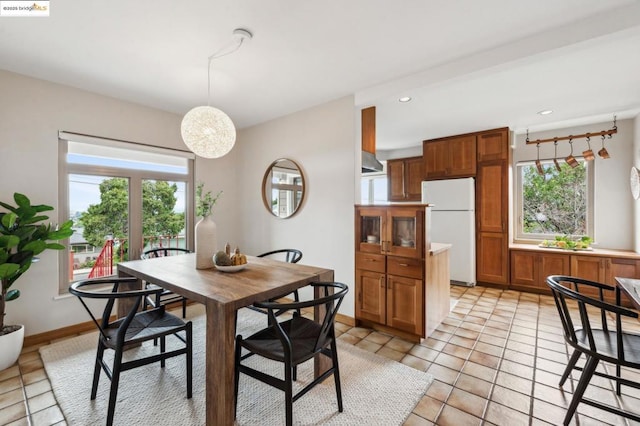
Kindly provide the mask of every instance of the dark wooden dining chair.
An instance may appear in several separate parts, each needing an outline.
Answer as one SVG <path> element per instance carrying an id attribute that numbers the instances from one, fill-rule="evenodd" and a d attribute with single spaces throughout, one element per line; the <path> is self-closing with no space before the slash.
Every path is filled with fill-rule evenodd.
<path id="1" fill-rule="evenodd" d="M 143 310 L 146 310 L 150 306 L 154 308 L 159 306 L 177 302 L 181 302 L 182 306 L 182 318 L 186 318 L 186 313 L 187 299 L 184 297 L 176 294 L 164 288 L 161 293 L 157 293 L 153 296 L 146 297 L 143 303 Z M 147 250 L 141 255 L 141 259 L 146 259 L 178 255 L 189 253 L 191 253 L 191 251 L 187 249 L 175 247 L 170 247 L 166 248 L 158 248 Z M 146 288 L 158 288 L 158 286 L 152 283 L 146 282 Z"/>
<path id="2" fill-rule="evenodd" d="M 283 260 L 289 263 L 297 263 L 301 260 L 303 255 L 301 251 L 296 249 L 280 249 L 278 250 L 271 251 L 257 255 L 257 257 L 271 257 L 275 259 Z M 293 292 L 278 296 L 269 300 L 272 301 L 292 295 L 295 302 L 299 301 L 299 295 L 298 290 L 294 290 Z M 259 307 L 254 304 L 247 307 L 259 313 L 267 314 L 267 310 Z M 282 312 L 276 312 L 276 317 L 281 315 L 284 311 Z"/>
<path id="3" fill-rule="evenodd" d="M 581 402 L 640 422 L 640 416 L 596 400 L 584 397 L 585 390 L 594 375 L 610 379 L 616 381 L 616 395 L 620 395 L 622 385 L 640 389 L 640 384 L 621 377 L 621 366 L 636 369 L 640 368 L 640 336 L 623 330 L 623 317 L 638 318 L 638 313 L 621 306 L 620 288 L 575 277 L 554 275 L 547 277 L 547 284 L 551 288 L 557 309 L 562 323 L 565 341 L 574 349 L 559 383 L 561 387 L 574 369 L 582 371 L 564 420 L 564 425 L 568 425 Z M 615 375 L 595 370 L 601 360 L 615 365 Z M 586 361 L 584 368 L 575 366 L 577 362 L 584 353 Z M 615 304 L 607 303 L 605 296 L 615 293 Z"/>
<path id="4" fill-rule="evenodd" d="M 134 368 L 158 362 L 163 369 L 166 359 L 182 355 L 186 357 L 186 372 L 187 398 L 192 398 L 192 323 L 184 321 L 178 317 L 166 312 L 164 306 L 137 312 L 144 298 L 162 291 L 161 288 L 138 290 L 120 289 L 121 284 L 127 285 L 137 283 L 137 278 L 103 278 L 78 281 L 72 284 L 69 291 L 78 298 L 99 330 L 98 345 L 90 399 L 95 401 L 101 369 L 111 381 L 106 425 L 111 426 L 114 419 L 115 407 L 121 373 Z M 127 348 L 154 339 L 160 339 L 159 353 L 145 357 L 123 362 L 123 353 Z M 112 317 L 113 304 L 124 299 L 134 299 L 126 316 L 117 320 Z M 106 303 L 101 319 L 97 319 L 87 305 L 84 299 L 103 299 Z M 184 343 L 184 347 L 166 352 L 166 337 L 172 335 Z M 106 349 L 115 351 L 111 368 L 103 359 L 104 353 Z"/>
<path id="5" fill-rule="evenodd" d="M 328 282 L 309 284 L 314 290 L 314 299 L 289 303 L 280 303 L 273 301 L 256 303 L 257 307 L 266 309 L 270 318 L 268 327 L 246 338 L 241 335 L 236 336 L 235 369 L 235 402 L 237 412 L 237 404 L 240 373 L 243 373 L 285 392 L 285 413 L 287 426 L 292 426 L 292 404 L 319 383 L 331 375 L 334 376 L 336 393 L 339 413 L 343 411 L 336 337 L 334 327 L 335 317 L 344 297 L 349 289 L 344 283 Z M 293 391 L 294 371 L 298 365 L 313 359 L 318 353 L 327 356 L 332 360 L 332 366 L 294 395 Z M 243 364 L 242 361 L 255 355 L 284 364 L 284 380 L 272 376 Z M 299 315 L 300 309 L 322 307 L 322 322 L 317 322 Z M 276 312 L 284 311 L 294 311 L 291 319 L 279 323 L 276 319 Z"/>

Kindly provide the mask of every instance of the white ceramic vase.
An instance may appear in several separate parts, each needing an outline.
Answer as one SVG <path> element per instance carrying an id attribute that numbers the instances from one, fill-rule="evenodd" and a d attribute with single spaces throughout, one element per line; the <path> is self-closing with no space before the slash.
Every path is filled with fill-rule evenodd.
<path id="1" fill-rule="evenodd" d="M 217 228 L 215 223 L 209 214 L 197 222 L 195 226 L 195 240 L 196 262 L 196 269 L 208 269 L 214 267 L 213 257 L 217 250 Z"/>
<path id="2" fill-rule="evenodd" d="M 17 361 L 23 347 L 24 335 L 24 326 L 21 324 L 19 329 L 11 333 L 4 335 L 0 335 L 0 371 L 10 367 Z"/>

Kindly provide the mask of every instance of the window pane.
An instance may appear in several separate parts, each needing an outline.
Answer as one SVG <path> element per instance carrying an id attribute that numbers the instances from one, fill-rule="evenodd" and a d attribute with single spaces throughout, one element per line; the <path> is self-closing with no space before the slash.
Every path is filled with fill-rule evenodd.
<path id="1" fill-rule="evenodd" d="M 383 202 L 387 201 L 387 176 L 383 176 L 376 179 L 372 180 L 374 192 L 373 190 L 373 199 L 374 203 Z"/>
<path id="2" fill-rule="evenodd" d="M 69 276 L 71 282 L 81 279 L 108 276 L 117 274 L 117 262 L 127 260 L 127 252 L 129 233 L 128 203 L 129 193 L 129 180 L 124 178 L 74 174 L 69 174 L 69 207 L 71 217 L 74 221 L 75 231 L 70 240 L 70 268 L 72 272 Z"/>
<path id="3" fill-rule="evenodd" d="M 364 204 L 368 204 L 369 202 L 369 195 L 370 191 L 369 188 L 372 181 L 373 180 L 367 179 L 361 179 L 361 203 Z"/>
<path id="4" fill-rule="evenodd" d="M 152 248 L 173 247 L 186 248 L 186 236 L 185 232 L 186 220 L 185 214 L 186 206 L 185 182 L 173 182 L 157 180 L 143 180 L 142 184 L 143 244 L 143 252 Z"/>
<path id="5" fill-rule="evenodd" d="M 566 164 L 562 164 L 559 171 L 551 161 L 543 162 L 544 175 L 539 175 L 535 164 L 524 164 L 518 165 L 521 180 L 522 214 L 521 226 L 523 234 L 538 234 L 542 238 L 555 235 L 587 235 L 588 231 L 587 222 L 588 212 L 587 163 L 579 159 L 579 166 L 572 168 Z"/>
<path id="6" fill-rule="evenodd" d="M 387 201 L 387 175 L 375 175 L 372 176 L 361 177 L 361 203 L 364 204 L 383 203 Z"/>
<path id="7" fill-rule="evenodd" d="M 181 157 L 135 150 L 69 141 L 68 146 L 67 162 L 70 164 L 78 164 L 115 167 L 127 169 L 164 172 L 171 173 L 188 174 L 188 159 Z"/>

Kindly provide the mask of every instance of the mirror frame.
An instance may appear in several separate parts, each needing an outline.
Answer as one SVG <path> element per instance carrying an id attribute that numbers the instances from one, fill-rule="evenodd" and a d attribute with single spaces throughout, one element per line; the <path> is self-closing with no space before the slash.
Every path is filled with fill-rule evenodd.
<path id="1" fill-rule="evenodd" d="M 279 158 L 272 162 L 268 167 L 264 175 L 261 188 L 263 203 L 268 212 L 273 216 L 280 219 L 287 219 L 292 217 L 298 213 L 304 203 L 306 190 L 307 190 L 305 177 L 302 169 L 297 162 L 289 158 Z M 272 210 L 270 200 L 267 200 L 266 193 L 266 186 L 270 179 L 274 167 L 281 161 L 287 161 L 293 163 L 299 172 L 302 182 L 302 194 L 298 206 L 289 216 L 283 217 L 275 214 Z"/>

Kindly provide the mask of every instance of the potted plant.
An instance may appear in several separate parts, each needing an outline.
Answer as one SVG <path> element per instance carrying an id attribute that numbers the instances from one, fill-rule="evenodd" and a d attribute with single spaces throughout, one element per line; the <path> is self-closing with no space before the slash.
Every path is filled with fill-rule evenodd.
<path id="1" fill-rule="evenodd" d="M 28 197 L 19 193 L 14 193 L 15 206 L 0 201 L 0 205 L 8 211 L 0 213 L 0 280 L 1 284 L 0 301 L 0 371 L 14 364 L 21 352 L 25 328 L 21 325 L 5 325 L 4 321 L 5 315 L 6 303 L 16 299 L 20 296 L 20 290 L 10 288 L 30 267 L 32 263 L 38 260 L 36 256 L 47 249 L 60 250 L 66 248 L 62 245 L 55 242 L 70 237 L 73 233 L 71 220 L 67 221 L 58 227 L 54 227 L 49 223 L 42 223 L 50 218 L 40 213 L 54 209 L 47 205 L 32 205 Z"/>

